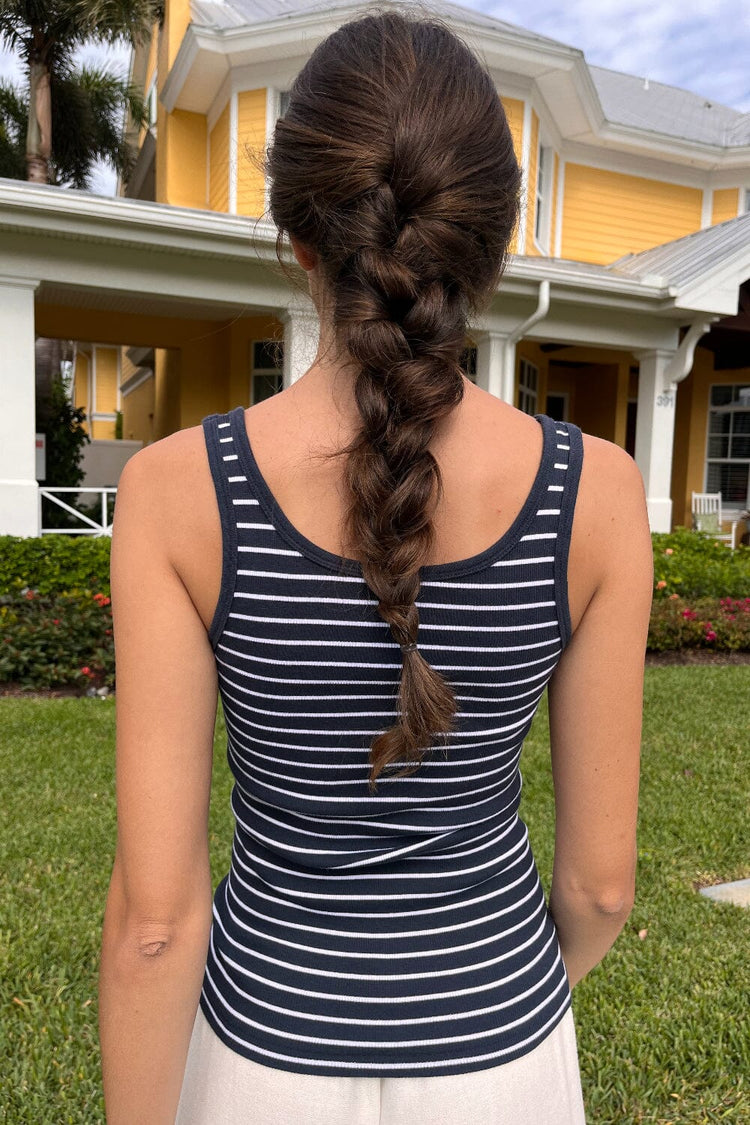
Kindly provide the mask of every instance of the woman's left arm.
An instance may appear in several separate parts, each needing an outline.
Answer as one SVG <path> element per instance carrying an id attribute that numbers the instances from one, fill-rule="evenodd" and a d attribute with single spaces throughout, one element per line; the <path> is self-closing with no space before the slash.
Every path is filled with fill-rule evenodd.
<path id="1" fill-rule="evenodd" d="M 119 484 L 112 548 L 112 599 L 117 672 L 116 695 L 117 736 L 116 748 L 117 842 L 103 925 L 99 985 L 99 1027 L 107 1124 L 115 1125 L 174 1125 L 192 1027 L 196 1016 L 207 952 L 212 909 L 212 890 L 208 843 L 208 820 L 217 693 L 215 664 L 206 629 L 173 563 L 173 539 L 180 516 L 179 493 L 186 486 L 175 481 L 175 448 L 168 439 L 137 454 L 126 466 Z M 189 520 L 191 497 L 185 494 L 183 512 Z"/>

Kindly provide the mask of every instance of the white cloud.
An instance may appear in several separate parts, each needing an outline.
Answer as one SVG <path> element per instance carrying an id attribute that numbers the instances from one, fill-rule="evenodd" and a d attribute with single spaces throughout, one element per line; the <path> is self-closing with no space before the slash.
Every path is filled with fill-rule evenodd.
<path id="1" fill-rule="evenodd" d="M 587 62 L 688 89 L 742 111 L 750 111 L 750 8 L 733 0 L 580 0 L 566 5 L 546 0 L 463 0 L 465 5 L 583 50 Z"/>

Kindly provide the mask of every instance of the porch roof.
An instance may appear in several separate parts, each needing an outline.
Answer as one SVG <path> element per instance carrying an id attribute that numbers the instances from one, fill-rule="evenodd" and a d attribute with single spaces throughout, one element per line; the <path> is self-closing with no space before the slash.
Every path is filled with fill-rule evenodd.
<path id="1" fill-rule="evenodd" d="M 106 287 L 116 289 L 127 251 L 139 251 L 144 280 L 166 268 L 176 275 L 177 286 L 167 291 L 179 295 L 179 274 L 185 257 L 258 267 L 275 263 L 276 228 L 272 221 L 117 197 L 98 196 L 85 192 L 0 178 L 0 229 L 6 234 L 0 252 L 0 272 L 35 277 L 64 284 L 73 279 L 60 252 L 60 239 L 72 243 L 106 244 L 114 251 L 106 260 Z M 563 259 L 511 255 L 502 289 L 519 297 L 535 290 L 540 280 L 549 278 L 553 297 L 584 299 L 590 305 L 647 306 L 650 312 L 672 319 L 695 310 L 724 315 L 736 312 L 738 287 L 750 274 L 750 218 L 749 214 L 604 266 Z M 704 291 L 701 305 L 684 304 L 684 297 L 699 284 Z M 269 282 L 276 298 L 286 292 L 287 284 L 278 278 Z M 20 245 L 11 235 L 22 237 L 23 254 L 15 253 Z M 275 271 L 263 270 L 268 280 Z M 708 274 L 713 284 L 705 286 Z"/>

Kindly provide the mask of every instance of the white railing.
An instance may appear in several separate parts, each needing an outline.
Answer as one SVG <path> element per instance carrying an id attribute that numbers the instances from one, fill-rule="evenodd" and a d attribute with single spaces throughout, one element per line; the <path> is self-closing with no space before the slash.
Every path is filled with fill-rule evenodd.
<path id="1" fill-rule="evenodd" d="M 109 519 L 108 506 L 108 496 L 117 494 L 117 487 L 88 488 L 84 487 L 39 487 L 38 514 L 39 534 L 75 534 L 90 535 L 95 537 L 112 536 L 112 525 Z M 45 498 L 78 519 L 85 526 L 66 528 L 45 528 L 43 522 L 43 502 Z M 101 518 L 97 521 L 59 498 L 59 494 L 94 494 L 101 497 Z"/>

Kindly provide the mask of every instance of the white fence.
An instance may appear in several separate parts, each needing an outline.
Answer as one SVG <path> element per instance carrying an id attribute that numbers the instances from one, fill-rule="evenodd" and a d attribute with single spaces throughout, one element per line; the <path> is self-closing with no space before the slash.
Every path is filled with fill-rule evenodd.
<path id="1" fill-rule="evenodd" d="M 61 487 L 51 488 L 39 486 L 39 534 L 75 534 L 90 535 L 95 537 L 112 536 L 112 524 L 109 517 L 109 497 L 116 495 L 117 487 Z M 77 519 L 83 526 L 57 528 L 44 526 L 43 517 L 43 502 L 45 498 Z M 60 494 L 68 494 L 71 500 L 76 496 L 90 494 L 100 497 L 99 518 L 96 519 L 60 499 Z"/>

